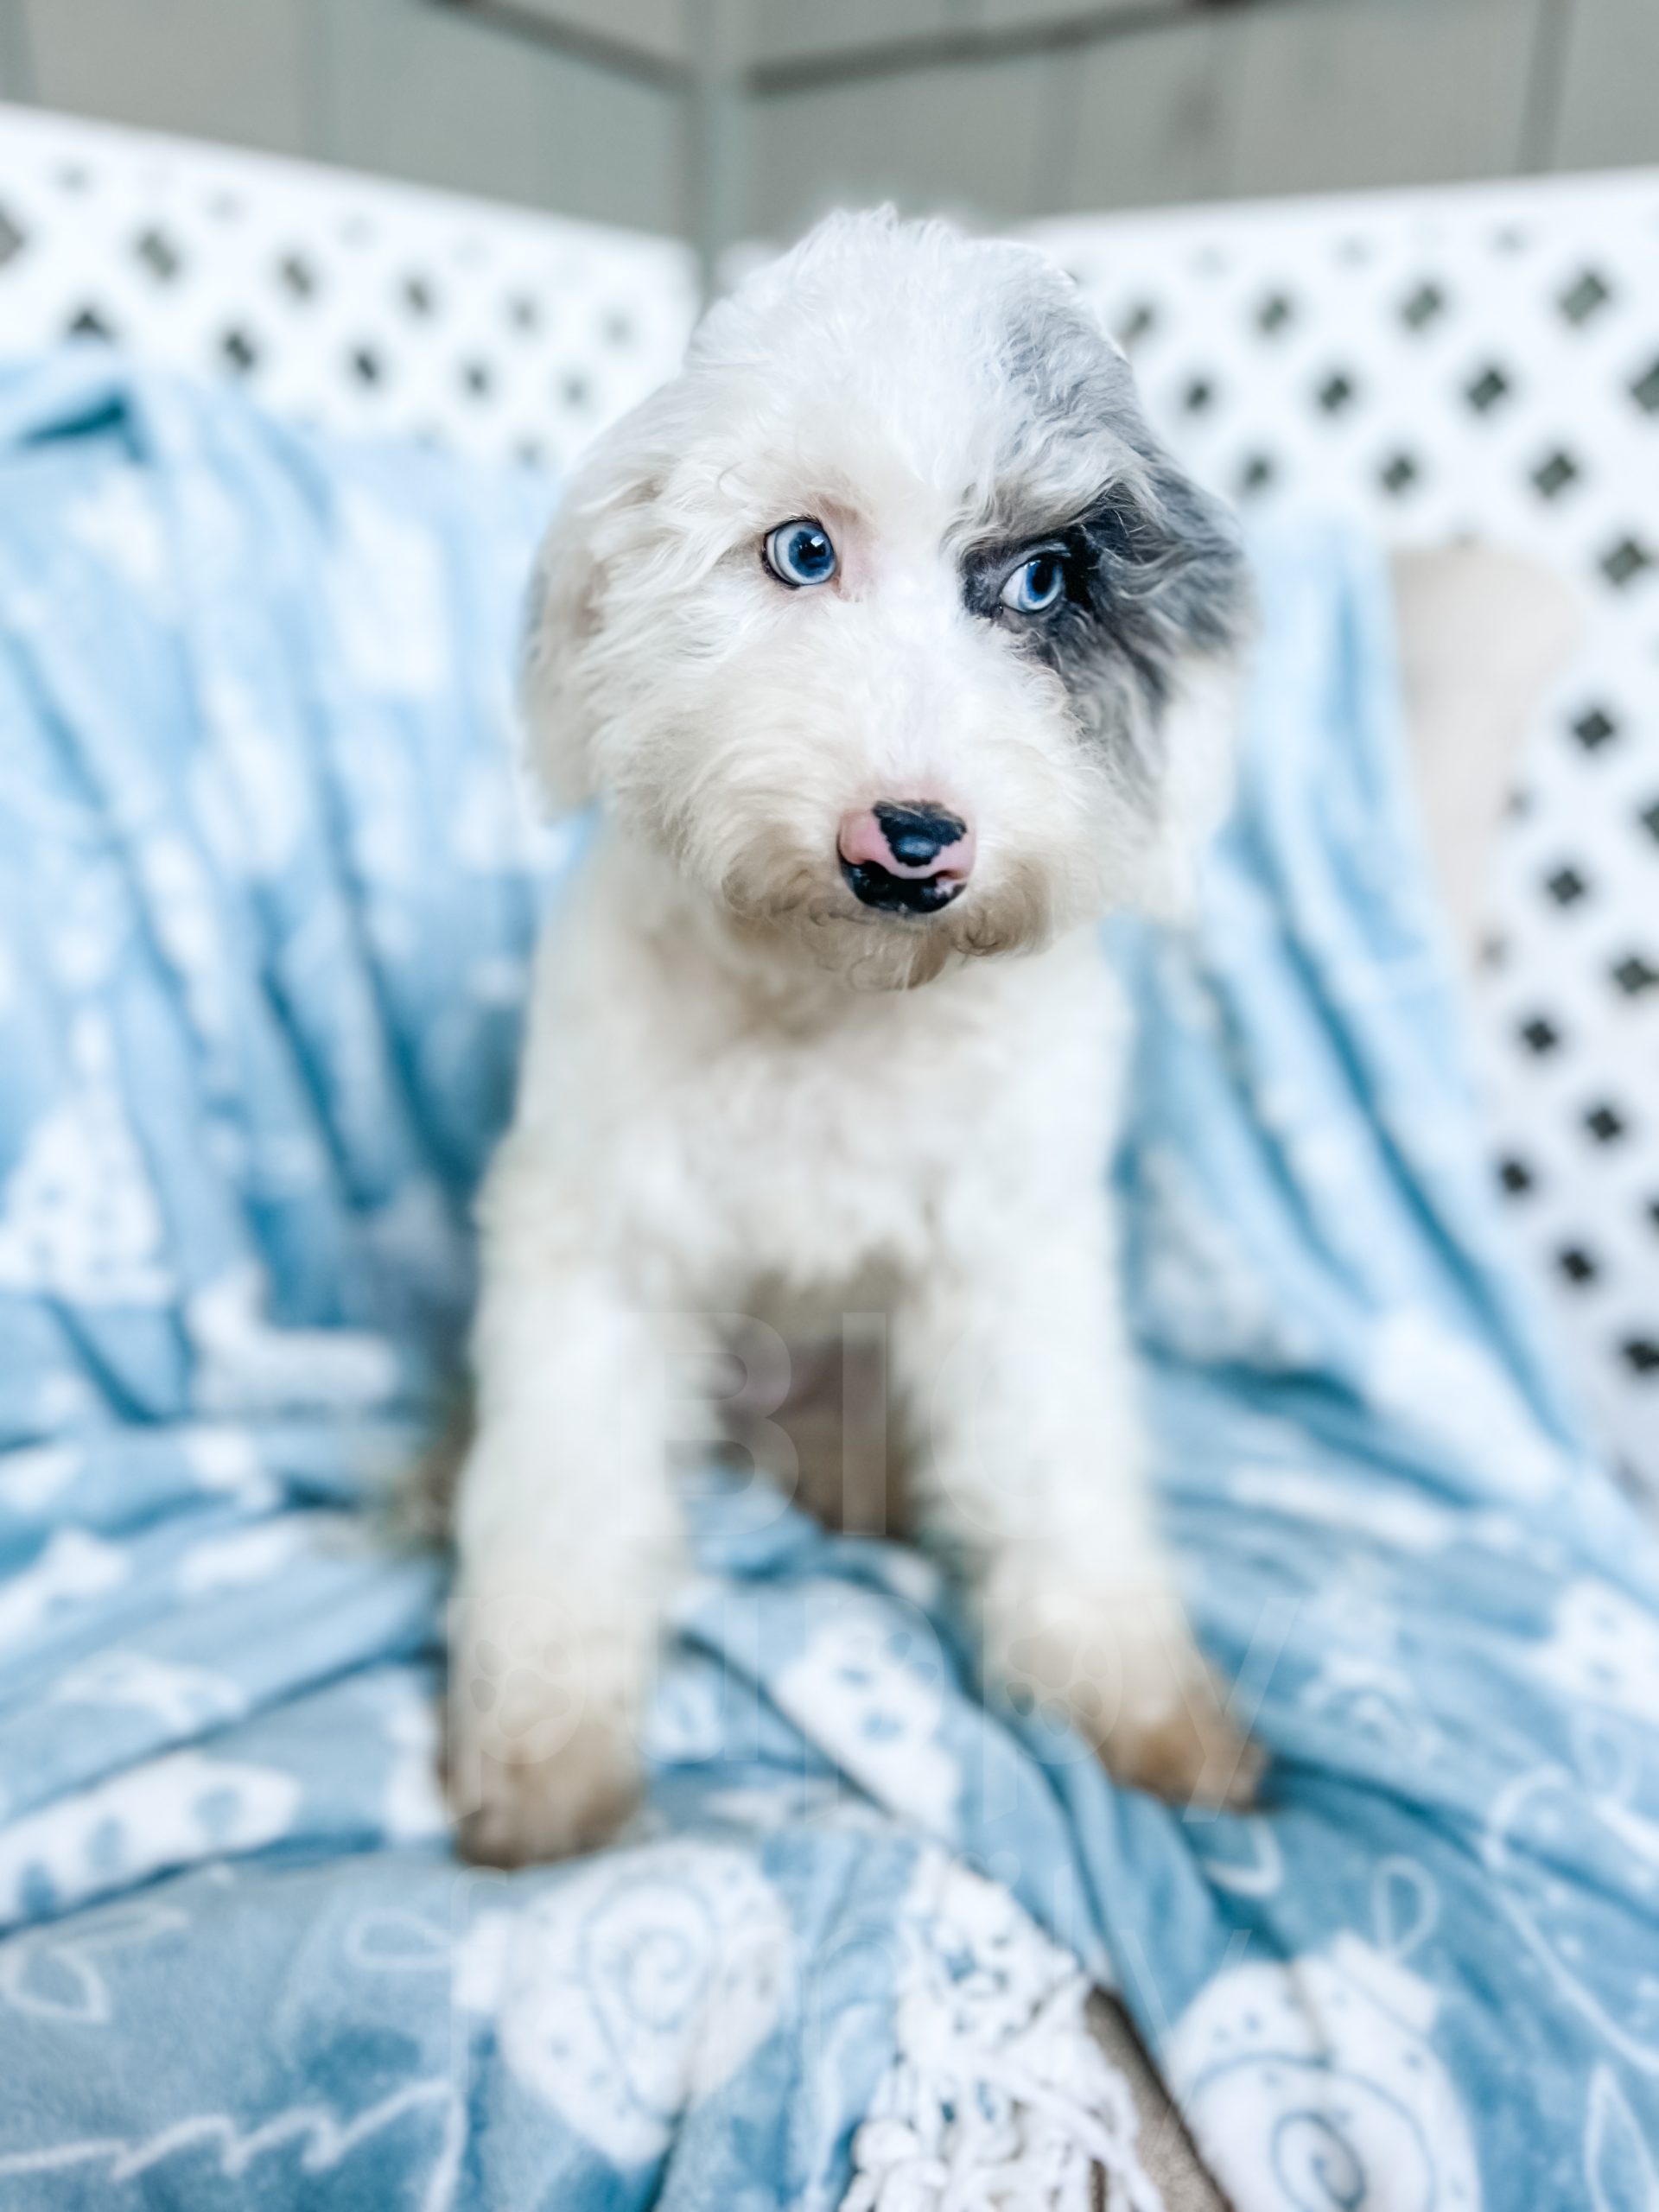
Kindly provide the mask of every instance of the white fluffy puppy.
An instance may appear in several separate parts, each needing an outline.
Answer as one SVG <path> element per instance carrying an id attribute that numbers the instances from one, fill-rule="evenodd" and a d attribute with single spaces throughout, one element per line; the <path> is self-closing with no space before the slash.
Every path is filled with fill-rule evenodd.
<path id="1" fill-rule="evenodd" d="M 1094 925 L 1111 906 L 1169 902 L 1217 775 L 1217 694 L 1243 615 L 1242 560 L 1227 520 L 1157 447 L 1138 411 L 1127 365 L 1063 275 L 1033 251 L 880 215 L 835 218 L 707 316 L 682 373 L 599 442 L 569 488 L 536 583 L 525 692 L 536 769 L 558 803 L 602 802 L 598 842 L 538 969 L 518 1109 L 483 1198 L 476 1432 L 459 1496 L 450 1774 L 472 1851 L 499 1861 L 558 1855 L 602 1840 L 636 1798 L 639 1724 L 665 1606 L 683 1567 L 659 1317 L 802 1319 L 887 1315 L 894 1408 L 913 1441 L 917 1520 L 964 1562 L 979 1599 L 988 1673 L 1068 1712 L 1119 1776 L 1177 1796 L 1242 1795 L 1253 1770 L 1194 1646 L 1150 1518 L 1135 1392 L 1119 1307 L 1106 1174 L 1124 1028 Z"/>

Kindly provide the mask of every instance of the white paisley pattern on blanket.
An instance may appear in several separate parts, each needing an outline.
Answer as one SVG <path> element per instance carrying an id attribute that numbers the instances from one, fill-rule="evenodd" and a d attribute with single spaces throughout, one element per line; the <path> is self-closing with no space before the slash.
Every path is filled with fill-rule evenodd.
<path id="1" fill-rule="evenodd" d="M 1378 1870 L 1378 1913 L 1386 1948 L 1344 1933 L 1324 1955 L 1235 1967 L 1210 1984 L 1179 2024 L 1166 2056 L 1172 2081 L 1198 2145 L 1238 2203 L 1290 2212 L 1479 2212 L 1484 2201 L 1477 2160 L 1457 2090 L 1430 2042 L 1440 2004 L 1432 1987 L 1403 1963 L 1430 1931 L 1436 1910 L 1434 1888 L 1420 1867 L 1402 1860 Z M 1389 1928 L 1388 1898 L 1397 1891 L 1414 1917 L 1403 1931 Z"/>
<path id="2" fill-rule="evenodd" d="M 489 2018 L 510 2069 L 580 2134 L 620 2164 L 634 2164 L 660 2156 L 687 2107 L 714 2094 L 747 2063 L 791 1999 L 794 1967 L 792 1931 L 781 1902 L 746 1853 L 688 1840 L 621 1853 L 546 1890 L 527 1913 L 486 1915 L 460 1948 L 454 1986 L 458 2004 Z"/>

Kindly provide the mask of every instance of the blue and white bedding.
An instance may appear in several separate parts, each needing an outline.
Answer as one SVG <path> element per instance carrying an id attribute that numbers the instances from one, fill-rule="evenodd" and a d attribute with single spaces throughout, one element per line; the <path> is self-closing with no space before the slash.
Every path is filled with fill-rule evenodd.
<path id="1" fill-rule="evenodd" d="M 1455 1008 L 1400 780 L 1382 574 L 1363 550 L 1313 531 L 1259 546 L 1267 621 L 1241 785 L 1192 938 L 1114 931 L 1143 1020 L 1122 1182 L 1168 1514 L 1202 1632 L 1274 1757 L 1257 1815 L 1188 1818 L 1111 1786 L 1077 1745 L 981 1707 L 947 1593 L 925 1562 L 712 1483 L 696 1502 L 700 1558 L 652 1719 L 653 1802 L 637 1837 L 578 1866 L 499 1877 L 454 1863 L 432 1775 L 442 1570 L 359 1512 L 436 1417 L 469 1299 L 466 1205 L 506 1105 L 528 949 L 577 841 L 525 828 L 507 762 L 512 629 L 537 498 L 414 454 L 333 448 L 90 353 L 0 372 L 0 2206 L 730 2208 L 1082 2202 L 1090 2154 L 1116 2165 L 1120 2202 L 1146 2208 L 1118 2084 L 1076 2028 L 1084 1970 L 1119 1986 L 1239 2212 L 1659 2205 L 1659 1567 L 1651 1542 L 1584 1449 L 1510 1288 L 1460 1074 Z"/>

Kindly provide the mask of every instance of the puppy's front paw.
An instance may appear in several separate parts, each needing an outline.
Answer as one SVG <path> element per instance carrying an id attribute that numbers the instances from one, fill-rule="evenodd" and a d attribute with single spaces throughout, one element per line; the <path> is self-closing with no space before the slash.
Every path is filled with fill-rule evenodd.
<path id="1" fill-rule="evenodd" d="M 476 1784 L 457 1805 L 457 1843 L 462 1855 L 474 1863 L 505 1868 L 548 1862 L 591 1851 L 609 1841 L 633 1811 L 640 1796 L 640 1776 L 632 1744 L 612 1729 L 589 1723 L 581 1727 L 557 1752 L 531 1764 L 503 1764 L 485 1754 L 475 1764 Z"/>
<path id="2" fill-rule="evenodd" d="M 1114 1778 L 1183 1807 L 1241 1809 L 1252 1802 L 1264 1764 L 1263 1754 L 1229 1719 L 1218 1685 L 1194 1642 L 1179 1602 L 1162 1583 L 1083 1586 L 1026 1576 L 993 1580 L 986 1592 L 987 1662 L 1014 1698 L 1072 1726 L 1095 1746 Z"/>
<path id="3" fill-rule="evenodd" d="M 533 1611 L 503 1602 L 459 1605 L 452 1642 L 446 1775 L 461 1852 L 474 1861 L 505 1867 L 556 1859 L 594 1849 L 611 1839 L 638 1804 L 642 1783 L 635 1729 L 643 1686 L 637 1650 L 609 1624 L 583 1627 L 567 1612 L 562 1616 L 543 1599 Z"/>
<path id="4" fill-rule="evenodd" d="M 1128 1686 L 1120 1714 L 1098 1746 L 1108 1770 L 1116 1780 L 1149 1791 L 1175 1807 L 1243 1811 L 1253 1805 L 1266 1761 L 1261 1746 L 1240 1732 L 1228 1715 L 1219 1684 L 1194 1648 L 1192 1669 L 1162 1669 L 1155 1679 Z"/>

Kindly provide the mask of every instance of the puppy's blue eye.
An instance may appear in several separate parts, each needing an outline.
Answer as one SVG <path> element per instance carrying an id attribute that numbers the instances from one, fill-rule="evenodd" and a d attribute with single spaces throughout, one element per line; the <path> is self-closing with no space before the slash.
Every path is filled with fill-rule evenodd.
<path id="1" fill-rule="evenodd" d="M 810 519 L 797 519 L 779 525 L 766 538 L 764 550 L 766 563 L 776 577 L 792 587 L 806 587 L 828 583 L 837 571 L 837 556 L 833 543 L 820 524 Z"/>
<path id="2" fill-rule="evenodd" d="M 1025 614 L 1040 613 L 1053 607 L 1064 594 L 1067 571 L 1063 556 L 1056 552 L 1044 552 L 1033 556 L 1010 575 L 1001 589 L 1001 603 L 1012 610 Z"/>

